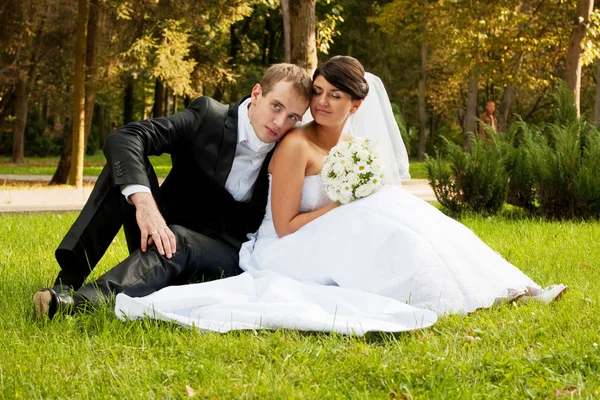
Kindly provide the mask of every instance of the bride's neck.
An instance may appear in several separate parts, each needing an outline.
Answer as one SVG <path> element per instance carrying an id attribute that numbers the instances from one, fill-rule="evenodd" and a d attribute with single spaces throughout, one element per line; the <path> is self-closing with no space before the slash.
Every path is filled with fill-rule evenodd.
<path id="1" fill-rule="evenodd" d="M 325 150 L 329 151 L 333 147 L 338 144 L 339 140 L 342 135 L 344 125 L 334 127 L 332 126 L 323 126 L 315 123 L 315 133 L 318 139 L 319 143 Z"/>

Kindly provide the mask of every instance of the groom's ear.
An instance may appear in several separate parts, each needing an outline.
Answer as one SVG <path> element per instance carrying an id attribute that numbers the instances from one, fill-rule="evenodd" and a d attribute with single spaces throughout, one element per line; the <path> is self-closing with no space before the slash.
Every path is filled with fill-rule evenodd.
<path id="1" fill-rule="evenodd" d="M 251 103 L 255 105 L 258 98 L 262 93 L 262 88 L 258 82 L 253 88 L 251 94 Z"/>

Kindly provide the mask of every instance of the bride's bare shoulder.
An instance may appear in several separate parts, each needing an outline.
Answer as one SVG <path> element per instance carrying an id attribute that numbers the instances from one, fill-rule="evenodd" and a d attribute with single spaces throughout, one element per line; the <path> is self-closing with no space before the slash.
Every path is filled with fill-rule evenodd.
<path id="1" fill-rule="evenodd" d="M 279 141 L 278 148 L 282 147 L 287 149 L 292 148 L 304 148 L 308 144 L 309 140 L 309 135 L 311 131 L 312 127 L 308 126 L 312 124 L 308 124 L 297 128 L 295 128 L 283 136 L 283 138 Z"/>

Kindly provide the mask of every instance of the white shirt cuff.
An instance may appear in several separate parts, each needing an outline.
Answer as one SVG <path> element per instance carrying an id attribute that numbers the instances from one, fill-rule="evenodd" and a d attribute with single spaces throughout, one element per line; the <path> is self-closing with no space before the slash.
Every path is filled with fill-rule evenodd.
<path id="1" fill-rule="evenodd" d="M 121 192 L 125 197 L 127 201 L 129 204 L 133 204 L 129 197 L 130 196 L 135 193 L 143 192 L 147 193 L 151 193 L 151 192 L 150 188 L 143 185 L 136 184 L 133 184 L 129 185 L 122 185 L 121 188 Z"/>

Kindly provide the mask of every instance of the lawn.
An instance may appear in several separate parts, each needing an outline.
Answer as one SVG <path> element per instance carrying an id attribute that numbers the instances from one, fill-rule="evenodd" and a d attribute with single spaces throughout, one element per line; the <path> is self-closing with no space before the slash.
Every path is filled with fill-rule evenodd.
<path id="1" fill-rule="evenodd" d="M 600 395 L 600 336 L 600 223 L 548 222 L 521 219 L 507 214 L 495 218 L 466 217 L 462 220 L 496 250 L 543 285 L 563 281 L 571 289 L 561 301 L 549 305 L 533 304 L 510 306 L 478 311 L 470 316 L 446 316 L 431 328 L 417 332 L 393 334 L 370 334 L 362 338 L 332 334 L 289 331 L 247 331 L 224 334 L 206 333 L 154 321 L 120 322 L 108 307 L 90 314 L 39 322 L 32 317 L 31 297 L 34 291 L 51 283 L 57 271 L 52 252 L 76 215 L 64 214 L 0 215 L 0 398 L 186 398 L 186 384 L 201 398 L 495 398 L 596 397 Z M 100 273 L 126 255 L 124 238 L 120 233 L 94 273 Z"/>
<path id="2" fill-rule="evenodd" d="M 0 156 L 0 174 L 38 175 L 53 175 L 59 162 L 59 157 L 28 157 L 25 164 L 18 165 L 10 162 L 9 156 Z M 106 161 L 101 151 L 93 155 L 86 155 L 84 163 L 84 176 L 98 176 L 100 173 Z M 171 160 L 169 154 L 164 154 L 160 156 L 149 156 L 158 177 L 166 177 L 171 167 Z"/>
<path id="3" fill-rule="evenodd" d="M 26 159 L 26 164 L 18 165 L 9 162 L 9 157 L 5 156 L 0 156 L 0 174 L 40 175 L 53 175 L 60 157 L 30 157 Z M 105 156 L 100 152 L 92 156 L 86 155 L 84 166 L 84 176 L 98 176 L 100 173 L 105 163 Z M 164 154 L 160 156 L 151 156 L 150 159 L 154 167 L 158 177 L 166 177 L 171 167 L 171 160 L 169 154 Z M 410 173 L 412 178 L 417 179 L 427 179 L 426 163 L 422 162 L 410 161 Z"/>

